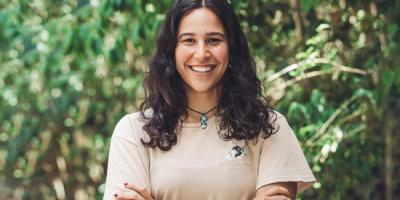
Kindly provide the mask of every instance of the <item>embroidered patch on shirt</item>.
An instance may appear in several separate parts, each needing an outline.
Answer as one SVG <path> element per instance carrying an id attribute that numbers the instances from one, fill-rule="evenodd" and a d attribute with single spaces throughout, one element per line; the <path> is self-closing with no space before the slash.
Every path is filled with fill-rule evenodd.
<path id="1" fill-rule="evenodd" d="M 230 151 L 226 157 L 226 160 L 231 160 L 242 159 L 246 154 L 246 153 L 244 148 L 237 145 L 233 147 Z"/>

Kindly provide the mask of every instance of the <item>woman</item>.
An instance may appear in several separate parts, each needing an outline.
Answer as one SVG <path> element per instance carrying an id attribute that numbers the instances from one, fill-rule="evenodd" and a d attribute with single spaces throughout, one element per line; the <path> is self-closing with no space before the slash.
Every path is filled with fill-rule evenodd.
<path id="1" fill-rule="evenodd" d="M 145 81 L 147 95 L 140 112 L 127 115 L 120 120 L 115 129 L 111 141 L 105 194 L 104 199 L 210 199 L 295 199 L 296 193 L 309 187 L 315 180 L 297 140 L 284 116 L 272 110 L 261 95 L 261 86 L 256 74 L 255 65 L 251 57 L 247 42 L 232 7 L 224 0 L 177 0 L 168 13 L 158 38 L 156 52 L 149 64 L 149 72 Z"/>

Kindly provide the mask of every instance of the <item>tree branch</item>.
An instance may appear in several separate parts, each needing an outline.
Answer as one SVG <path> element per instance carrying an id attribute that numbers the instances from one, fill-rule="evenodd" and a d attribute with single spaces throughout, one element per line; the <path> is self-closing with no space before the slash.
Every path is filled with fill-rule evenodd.
<path id="1" fill-rule="evenodd" d="M 334 112 L 329 118 L 321 127 L 318 132 L 314 135 L 308 140 L 307 139 L 306 145 L 311 146 L 313 145 L 316 140 L 323 135 L 336 118 L 354 101 L 359 97 L 357 96 L 352 96 L 351 98 L 347 100 L 338 108 L 334 111 Z"/>
<path id="2" fill-rule="evenodd" d="M 297 69 L 306 64 L 314 63 L 313 64 L 315 65 L 311 67 L 317 67 L 319 63 L 320 64 L 329 64 L 333 66 L 336 70 L 346 72 L 358 74 L 363 75 L 367 75 L 373 73 L 370 71 L 368 71 L 357 68 L 349 67 L 341 64 L 337 62 L 331 61 L 327 59 L 323 58 L 316 58 L 314 59 L 310 59 L 296 63 L 290 65 L 286 67 L 272 75 L 266 81 L 271 82 L 288 73 Z"/>
<path id="3" fill-rule="evenodd" d="M 290 0 L 290 6 L 292 7 L 293 11 L 293 15 L 292 15 L 295 25 L 295 29 L 298 40 L 299 43 L 304 44 L 304 30 L 302 17 L 301 12 L 300 4 L 299 0 Z"/>

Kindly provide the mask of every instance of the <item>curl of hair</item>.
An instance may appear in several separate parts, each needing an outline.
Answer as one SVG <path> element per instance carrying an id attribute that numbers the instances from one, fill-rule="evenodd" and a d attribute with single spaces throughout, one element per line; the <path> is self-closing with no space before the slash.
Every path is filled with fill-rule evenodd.
<path id="1" fill-rule="evenodd" d="M 221 80 L 222 91 L 218 106 L 217 113 L 221 118 L 219 136 L 225 140 L 249 140 L 257 138 L 260 133 L 264 139 L 275 133 L 277 129 L 271 124 L 276 120 L 276 116 L 269 105 L 267 99 L 262 96 L 262 89 L 260 81 L 257 77 L 255 63 L 251 55 L 246 39 L 231 5 L 224 0 L 177 0 L 167 14 L 164 24 L 157 38 L 157 48 L 149 63 L 149 70 L 144 80 L 145 94 L 145 99 L 140 108 L 142 117 L 147 120 L 142 129 L 150 136 L 148 141 L 141 140 L 145 146 L 153 148 L 157 147 L 165 151 L 170 150 L 177 142 L 177 127 L 181 122 L 181 117 L 187 115 L 187 101 L 182 80 L 176 70 L 175 61 L 175 51 L 179 24 L 183 17 L 195 9 L 206 7 L 212 10 L 219 18 L 224 26 L 228 41 L 230 66 Z M 147 115 L 145 111 L 151 109 L 151 114 Z"/>

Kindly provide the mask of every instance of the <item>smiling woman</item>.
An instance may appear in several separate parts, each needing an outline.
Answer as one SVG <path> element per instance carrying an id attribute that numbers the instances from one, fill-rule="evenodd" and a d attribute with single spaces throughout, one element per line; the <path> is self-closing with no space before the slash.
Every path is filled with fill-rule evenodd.
<path id="1" fill-rule="evenodd" d="M 188 100 L 190 111 L 197 112 L 194 108 L 202 110 L 210 109 L 210 105 L 214 108 L 218 103 L 218 92 L 221 86 L 218 84 L 225 73 L 229 62 L 228 43 L 225 36 L 225 30 L 223 25 L 216 15 L 208 7 L 205 7 L 194 10 L 185 16 L 180 23 L 178 30 L 178 40 L 175 52 L 175 58 L 177 71 L 183 81 L 186 96 Z M 194 122 L 198 121 L 198 117 L 193 115 L 188 115 L 186 121 L 189 122 Z M 202 98 L 209 105 L 200 105 L 196 102 Z"/>
<path id="2" fill-rule="evenodd" d="M 104 199 L 206 199 L 210 200 L 237 199 L 294 199 L 297 192 L 308 188 L 315 180 L 294 134 L 283 115 L 273 110 L 262 95 L 260 82 L 257 77 L 254 62 L 251 57 L 247 42 L 232 7 L 225 0 L 177 0 L 168 13 L 163 27 L 158 35 L 156 52 L 149 64 L 149 72 L 145 80 L 146 98 L 141 107 L 141 112 L 129 114 L 120 120 L 113 133 L 110 149 L 105 194 Z"/>
<path id="3" fill-rule="evenodd" d="M 225 73 L 229 62 L 228 43 L 225 36 L 225 30 L 223 25 L 216 15 L 207 7 L 204 7 L 191 12 L 183 18 L 179 26 L 178 33 L 178 42 L 175 52 L 175 56 L 177 71 L 184 82 L 185 88 L 185 92 L 190 93 L 189 97 L 198 93 L 208 93 L 209 97 L 214 97 L 214 100 L 208 99 L 209 101 L 213 101 L 216 106 L 218 98 L 217 92 L 218 88 L 217 86 L 222 77 Z"/>

